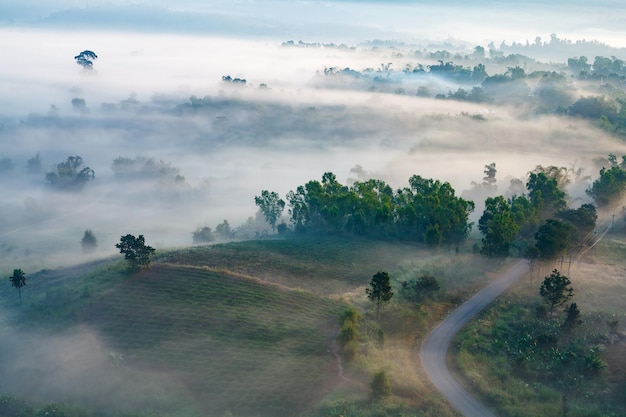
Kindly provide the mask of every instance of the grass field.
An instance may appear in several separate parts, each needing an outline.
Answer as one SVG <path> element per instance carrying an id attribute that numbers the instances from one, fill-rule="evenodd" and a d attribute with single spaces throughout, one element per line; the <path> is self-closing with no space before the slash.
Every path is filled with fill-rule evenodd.
<path id="1" fill-rule="evenodd" d="M 415 352 L 416 340 L 458 303 L 489 281 L 490 273 L 505 268 L 505 264 L 487 262 L 472 254 L 445 250 L 433 251 L 405 244 L 325 236 L 311 236 L 300 239 L 271 239 L 195 247 L 159 252 L 151 269 L 130 275 L 121 260 L 99 262 L 62 270 L 45 270 L 27 276 L 23 308 L 19 308 L 16 291 L 8 285 L 0 290 L 3 307 L 10 332 L 4 339 L 17 341 L 5 350 L 34 358 L 30 363 L 8 367 L 17 380 L 0 384 L 0 393 L 33 393 L 31 401 L 63 401 L 123 415 L 224 416 L 341 416 L 454 416 L 452 410 L 423 378 Z M 389 271 L 396 290 L 401 282 L 427 273 L 436 276 L 447 291 L 445 298 L 416 307 L 396 298 L 382 312 L 379 325 L 374 320 L 374 305 L 367 300 L 364 289 L 378 270 Z M 362 335 L 357 361 L 338 363 L 334 344 L 339 313 L 350 304 L 363 313 Z M 381 368 L 388 372 L 392 385 L 392 398 L 381 404 L 369 403 L 369 378 Z M 384 329 L 385 344 L 376 343 L 379 328 Z M 39 385 L 26 384 L 23 380 L 40 381 Z M 69 350 L 77 360 L 67 362 Z M 53 346 L 51 353 L 42 346 Z"/>

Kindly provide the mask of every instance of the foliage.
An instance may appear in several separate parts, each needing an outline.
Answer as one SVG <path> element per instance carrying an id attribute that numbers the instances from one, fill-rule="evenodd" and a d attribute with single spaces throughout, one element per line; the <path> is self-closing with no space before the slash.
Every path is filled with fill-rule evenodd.
<path id="1" fill-rule="evenodd" d="M 526 185 L 529 192 L 528 196 L 531 202 L 537 211 L 538 215 L 540 219 L 546 219 L 550 217 L 555 213 L 566 207 L 565 196 L 565 192 L 560 189 L 558 177 L 549 175 L 544 172 L 540 171 L 538 172 L 531 172 Z"/>
<path id="2" fill-rule="evenodd" d="M 376 303 L 376 316 L 378 321 L 380 307 L 381 303 L 385 303 L 390 301 L 394 294 L 391 286 L 389 274 L 383 271 L 380 271 L 374 274 L 370 282 L 370 287 L 366 288 L 366 293 L 369 300 Z"/>
<path id="3" fill-rule="evenodd" d="M 83 160 L 79 155 L 68 157 L 66 161 L 59 163 L 56 168 L 56 172 L 50 172 L 46 174 L 46 181 L 49 186 L 59 190 L 78 191 L 82 189 L 86 183 L 93 180 L 95 177 L 94 171 L 88 167 L 83 167 Z"/>
<path id="4" fill-rule="evenodd" d="M 135 270 L 143 268 L 148 268 L 155 249 L 149 246 L 145 245 L 145 239 L 143 235 L 136 237 L 130 234 L 121 237 L 119 242 L 114 246 L 119 249 L 121 254 L 124 254 L 126 262 L 128 261 L 130 269 Z"/>
<path id="5" fill-rule="evenodd" d="M 413 279 L 401 282 L 400 295 L 408 301 L 416 302 L 420 302 L 437 294 L 441 289 L 439 282 L 434 276 L 426 274 L 417 279 Z"/>
<path id="6" fill-rule="evenodd" d="M 99 57 L 92 51 L 88 50 L 84 50 L 74 57 L 77 64 L 81 66 L 84 70 L 89 71 L 93 70 L 93 61 Z"/>
<path id="7" fill-rule="evenodd" d="M 12 275 L 8 278 L 11 282 L 12 287 L 14 287 L 18 290 L 20 302 L 21 305 L 22 299 L 21 292 L 21 288 L 25 286 L 26 284 L 26 280 L 25 273 L 20 269 L 14 269 Z"/>
<path id="8" fill-rule="evenodd" d="M 603 167 L 599 173 L 599 177 L 595 180 L 590 188 L 585 191 L 593 199 L 598 207 L 608 207 L 618 203 L 626 190 L 626 156 L 622 156 L 622 161 L 619 165 L 615 156 L 611 154 L 609 157 L 610 168 Z"/>
<path id="9" fill-rule="evenodd" d="M 569 278 L 563 275 L 561 275 L 559 271 L 555 269 L 549 276 L 545 277 L 541 285 L 539 292 L 545 303 L 549 306 L 550 312 L 550 317 L 552 317 L 554 307 L 562 305 L 574 295 L 574 291 L 571 286 L 571 282 Z"/>
<path id="10" fill-rule="evenodd" d="M 455 196 L 455 192 L 448 182 L 442 184 L 439 180 L 425 179 L 416 175 L 409 179 L 409 187 L 394 192 L 384 181 L 371 179 L 363 182 L 358 181 L 351 187 L 340 184 L 334 174 L 328 172 L 323 175 L 322 182 L 310 181 L 287 194 L 291 223 L 296 231 L 313 230 L 325 230 L 342 231 L 355 234 L 382 238 L 393 237 L 435 245 L 450 244 L 457 244 L 467 237 L 471 226 L 468 217 L 474 208 L 474 203 Z"/>
<path id="11" fill-rule="evenodd" d="M 135 158 L 131 158 L 119 156 L 113 162 L 111 167 L 117 179 L 122 180 L 155 180 L 164 183 L 170 183 L 179 184 L 185 182 L 185 177 L 180 174 L 179 168 L 172 166 L 172 164 L 161 160 L 157 161 L 152 158 L 148 158 L 140 156 Z"/>
<path id="12" fill-rule="evenodd" d="M 88 252 L 95 250 L 97 246 L 97 240 L 91 229 L 87 229 L 84 233 L 83 237 L 81 240 L 81 244 L 83 251 Z"/>
<path id="13" fill-rule="evenodd" d="M 352 361 L 357 358 L 358 350 L 358 343 L 360 336 L 360 326 L 361 314 L 353 307 L 349 307 L 342 312 L 339 317 L 340 332 L 337 338 L 337 341 L 344 357 L 348 361 Z"/>
<path id="14" fill-rule="evenodd" d="M 231 228 L 229 222 L 225 219 L 223 222 L 217 225 L 215 230 L 215 234 L 219 240 L 228 240 L 233 238 L 234 237 L 234 233 Z"/>
<path id="15" fill-rule="evenodd" d="M 572 303 L 565 309 L 566 317 L 563 323 L 563 327 L 566 329 L 571 329 L 581 324 L 582 323 L 581 314 L 576 303 Z"/>
<path id="16" fill-rule="evenodd" d="M 554 219 L 548 219 L 537 231 L 535 235 L 535 245 L 539 252 L 539 259 L 544 260 L 551 260 L 555 259 L 569 249 L 573 239 L 574 230 L 573 226 L 569 223 Z"/>
<path id="17" fill-rule="evenodd" d="M 374 374 L 370 384 L 372 398 L 377 401 L 383 400 L 391 395 L 391 383 L 389 379 L 385 370 L 380 370 Z"/>
<path id="18" fill-rule="evenodd" d="M 510 203 L 505 200 L 501 195 L 496 197 L 489 197 L 485 202 L 485 209 L 479 221 L 478 228 L 483 235 L 481 253 L 487 256 L 497 256 L 504 257 L 509 255 L 509 251 L 510 245 L 520 228 L 520 226 L 513 215 Z"/>
<path id="19" fill-rule="evenodd" d="M 210 227 L 204 226 L 205 227 L 197 228 L 193 233 L 193 243 L 209 243 L 214 241 L 215 237 Z"/>
<path id="20" fill-rule="evenodd" d="M 267 221 L 275 232 L 276 229 L 276 223 L 280 217 L 285 207 L 285 201 L 281 199 L 277 193 L 266 190 L 263 189 L 260 196 L 255 196 L 255 203 L 263 213 Z"/>

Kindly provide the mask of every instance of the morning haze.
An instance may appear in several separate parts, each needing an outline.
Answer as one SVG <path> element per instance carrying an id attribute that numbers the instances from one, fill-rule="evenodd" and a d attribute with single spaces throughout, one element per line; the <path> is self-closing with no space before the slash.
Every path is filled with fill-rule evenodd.
<path id="1" fill-rule="evenodd" d="M 468 244 L 456 244 L 456 255 L 477 258 L 481 237 L 477 227 L 488 197 L 520 195 L 513 185 L 541 165 L 569 168 L 571 181 L 565 187 L 570 208 L 595 203 L 588 192 L 610 154 L 626 155 L 618 110 L 614 119 L 575 107 L 584 98 L 602 96 L 620 108 L 624 101 L 623 72 L 590 74 L 597 55 L 616 68 L 626 59 L 622 9 L 615 2 L 472 2 L 306 2 L 212 2 L 28 1 L 0 6 L 0 114 L 0 272 L 8 277 L 15 268 L 26 269 L 25 305 L 18 305 L 9 282 L 0 292 L 0 393 L 38 402 L 68 402 L 105 412 L 169 411 L 174 415 L 254 415 L 254 409 L 245 407 L 191 370 L 152 366 L 174 348 L 172 339 L 156 340 L 151 347 L 126 345 L 114 313 L 132 320 L 126 307 L 115 304 L 110 295 L 123 299 L 125 285 L 152 295 L 150 271 L 141 271 L 126 284 L 123 267 L 105 264 L 120 255 L 114 246 L 124 234 L 143 235 L 160 254 L 174 249 L 193 253 L 194 231 L 227 223 L 232 231 L 212 240 L 224 242 L 276 237 L 253 199 L 266 189 L 281 196 L 332 171 L 341 185 L 380 178 L 394 190 L 404 189 L 413 174 L 450 183 L 458 195 L 475 202 Z M 264 270 L 245 263 L 256 255 L 227 246 L 221 260 L 182 261 L 173 254 L 160 259 L 154 273 L 167 282 L 172 266 L 182 264 L 181 280 L 193 284 L 200 271 L 238 286 L 237 280 L 269 281 L 280 290 L 310 291 L 305 284 L 293 284 L 292 277 L 323 275 L 303 265 Z M 454 300 L 428 311 L 433 321 L 482 284 L 484 276 L 505 267 L 489 258 L 474 279 L 455 281 L 451 270 L 464 267 L 441 260 L 446 249 L 431 252 L 420 246 L 397 250 L 378 242 L 374 252 L 384 258 L 377 268 L 370 257 L 362 263 L 374 269 L 389 268 L 408 279 L 411 273 L 438 273 Z M 296 293 L 274 302 L 303 307 L 306 325 L 324 334 L 335 332 L 337 313 L 351 304 L 366 306 L 364 287 L 374 271 L 347 261 L 325 275 L 348 280 L 340 285 L 327 281 L 310 293 L 324 301 Z M 318 404 L 341 383 L 322 374 L 293 404 L 311 401 L 288 413 L 273 404 L 258 407 L 257 415 L 325 415 Z M 37 304 L 40 296 L 68 306 L 72 301 L 62 288 L 65 281 L 80 286 L 81 309 L 62 316 L 76 326 L 29 326 L 25 316 L 44 320 L 57 314 Z M 338 379 L 354 382 L 345 398 L 367 389 L 371 363 L 384 363 L 397 380 L 405 362 L 391 363 L 381 355 Z M 75 157 L 94 174 L 73 190 L 62 189 L 50 176 Z M 190 327 L 179 350 L 189 353 L 203 346 L 227 352 L 230 346 L 215 334 L 199 335 Z M 333 342 L 326 340 L 312 350 L 329 355 L 315 369 L 336 366 Z M 495 188 L 480 188 L 489 163 L 497 164 Z M 233 322 L 284 313 L 237 311 Z M 82 51 L 95 51 L 92 68 L 78 65 L 75 58 Z M 154 301 L 146 301 L 141 314 L 164 320 Z M 225 353 L 209 366 L 191 353 L 201 371 L 234 359 Z M 98 243 L 88 251 L 80 244 L 86 230 L 92 231 Z M 400 350 L 400 337 L 387 343 L 410 364 L 410 350 Z M 295 234 L 297 228 L 285 210 L 279 222 Z M 407 382 L 406 392 L 428 392 L 423 383 Z M 253 372 L 245 383 L 263 386 L 266 382 Z M 197 318 L 185 301 L 176 307 Z M 176 299 L 178 288 L 158 288 Z M 423 411 L 425 406 L 413 397 L 409 403 Z M 291 350 L 271 351 L 275 360 Z M 308 259 L 306 248 L 292 257 Z M 412 260 L 412 253 L 422 254 L 426 261 Z M 238 251 L 248 254 L 249 260 L 236 259 Z M 396 236 L 389 239 L 393 244 L 406 245 Z M 182 325 L 168 322 L 159 331 Z M 96 282 L 82 285 L 88 273 Z M 231 397 L 240 395 L 232 381 Z M 618 212 L 600 212 L 603 219 Z M 167 391 L 179 399 L 170 403 Z"/>

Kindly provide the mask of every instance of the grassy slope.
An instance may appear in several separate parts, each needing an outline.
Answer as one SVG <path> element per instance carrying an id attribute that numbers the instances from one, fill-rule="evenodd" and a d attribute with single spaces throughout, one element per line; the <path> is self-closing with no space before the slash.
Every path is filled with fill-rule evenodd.
<path id="1" fill-rule="evenodd" d="M 419 363 L 414 353 L 415 339 L 455 306 L 448 298 L 419 309 L 394 301 L 382 311 L 381 324 L 387 337 L 384 347 L 364 340 L 359 360 L 345 368 L 348 383 L 339 376 L 336 358 L 330 352 L 338 313 L 349 301 L 365 313 L 363 333 L 375 341 L 377 327 L 373 321 L 373 305 L 366 299 L 364 290 L 375 271 L 384 270 L 391 272 L 395 289 L 400 281 L 428 273 L 436 276 L 455 300 L 464 297 L 486 283 L 488 273 L 504 266 L 445 251 L 432 253 L 414 246 L 366 240 L 311 236 L 295 240 L 262 240 L 196 247 L 159 253 L 153 268 L 128 278 L 121 261 L 65 271 L 43 271 L 30 277 L 25 292 L 25 326 L 61 330 L 73 324 L 96 330 L 106 361 L 122 355 L 125 360 L 99 371 L 98 378 L 113 380 L 133 407 L 169 412 L 176 416 L 218 415 L 230 412 L 237 416 L 291 416 L 317 409 L 323 396 L 326 404 L 316 415 L 348 414 L 352 415 L 451 416 L 451 411 L 419 374 Z M 387 369 L 393 385 L 393 401 L 386 403 L 384 412 L 367 403 L 369 377 L 379 369 Z M 0 294 L 1 298 L 15 305 L 15 294 L 9 287 Z"/>

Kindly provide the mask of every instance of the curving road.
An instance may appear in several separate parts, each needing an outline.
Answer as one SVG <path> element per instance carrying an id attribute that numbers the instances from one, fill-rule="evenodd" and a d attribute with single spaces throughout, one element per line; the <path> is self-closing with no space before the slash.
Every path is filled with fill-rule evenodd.
<path id="1" fill-rule="evenodd" d="M 514 283 L 527 273 L 529 268 L 526 261 L 520 261 L 498 278 L 463 304 L 451 314 L 431 332 L 422 344 L 420 353 L 422 364 L 430 380 L 457 410 L 466 417 L 496 417 L 493 413 L 475 399 L 455 380 L 447 366 L 446 359 L 448 348 L 452 339 L 463 326 L 478 313 Z"/>

